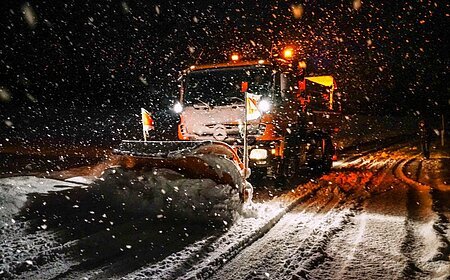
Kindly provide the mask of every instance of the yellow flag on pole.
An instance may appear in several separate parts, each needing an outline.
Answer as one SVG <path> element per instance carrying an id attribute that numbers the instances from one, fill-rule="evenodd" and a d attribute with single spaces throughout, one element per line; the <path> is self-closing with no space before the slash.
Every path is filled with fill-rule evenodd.
<path id="1" fill-rule="evenodd" d="M 146 141 L 148 136 L 149 136 L 149 132 L 150 130 L 154 130 L 154 122 L 150 112 L 149 112 L 143 108 L 141 108 L 141 115 L 142 119 L 143 131 L 144 140 Z"/>
<path id="2" fill-rule="evenodd" d="M 259 110 L 257 105 L 261 95 L 258 95 L 247 93 L 247 98 L 246 103 L 247 113 L 246 111 L 247 120 L 255 120 L 261 117 L 261 113 Z"/>

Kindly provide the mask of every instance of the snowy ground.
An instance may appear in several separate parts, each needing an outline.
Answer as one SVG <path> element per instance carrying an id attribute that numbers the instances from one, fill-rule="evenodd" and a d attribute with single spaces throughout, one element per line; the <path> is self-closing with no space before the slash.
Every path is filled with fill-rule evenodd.
<path id="1" fill-rule="evenodd" d="M 208 180 L 187 180 L 172 172 L 163 169 L 141 173 L 109 168 L 118 162 L 103 151 L 101 157 L 106 159 L 98 163 L 98 155 L 90 155 L 91 151 L 75 152 L 62 158 L 49 152 L 49 156 L 33 158 L 28 164 L 26 153 L 8 159 L 12 171 L 3 172 L 0 184 L 0 279 L 230 279 L 450 279 L 450 151 L 434 148 L 431 160 L 423 160 L 413 145 L 397 144 L 378 151 L 372 148 L 390 145 L 385 139 L 413 133 L 411 122 L 394 119 L 377 124 L 370 118 L 351 116 L 335 139 L 345 151 L 330 173 L 295 186 L 278 189 L 270 182 L 259 182 L 256 186 L 253 204 L 246 204 L 242 210 L 236 202 L 237 197 L 225 199 L 232 189 Z M 353 135 L 348 131 L 360 131 L 365 128 L 364 135 Z M 400 123 L 400 129 L 391 129 Z M 211 191 L 202 194 L 205 187 Z"/>
<path id="2" fill-rule="evenodd" d="M 332 172 L 291 189 L 279 190 L 269 186 L 257 186 L 254 203 L 240 210 L 231 205 L 228 209 L 239 216 L 208 222 L 197 219 L 189 213 L 181 213 L 173 208 L 172 199 L 187 192 L 160 181 L 177 174 L 166 173 L 161 177 L 154 177 L 150 174 L 128 174 L 117 177 L 109 174 L 95 184 L 89 176 L 72 177 L 71 182 L 30 176 L 0 178 L 0 278 L 27 279 L 206 279 L 450 279 L 450 208 L 450 152 L 433 149 L 432 159 L 424 160 L 419 157 L 417 149 L 411 146 L 397 145 L 381 151 L 354 155 L 336 163 Z M 65 178 L 85 171 L 75 170 L 52 174 L 57 178 Z M 190 207 L 200 207 L 203 199 L 191 197 Z M 186 187 L 198 184 L 216 186 L 210 182 L 183 182 Z M 148 191 L 133 193 L 129 191 L 136 187 Z M 90 168 L 93 175 L 99 168 Z M 154 193 L 155 186 L 160 186 L 158 193 Z"/>

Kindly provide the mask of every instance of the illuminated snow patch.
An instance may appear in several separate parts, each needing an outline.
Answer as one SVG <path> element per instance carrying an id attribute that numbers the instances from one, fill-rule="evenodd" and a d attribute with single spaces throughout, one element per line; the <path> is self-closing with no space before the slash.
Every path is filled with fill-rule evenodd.
<path id="1" fill-rule="evenodd" d="M 275 215 L 280 212 L 283 208 L 280 203 L 273 202 L 259 203 L 255 203 L 251 202 L 253 203 L 246 203 L 243 205 L 241 214 L 243 218 L 259 218 L 270 217 Z"/>
<path id="2" fill-rule="evenodd" d="M 237 189 L 229 185 L 218 184 L 210 179 L 196 179 L 186 178 L 173 170 L 163 169 L 155 169 L 148 171 L 127 170 L 120 168 L 114 168 L 106 171 L 93 187 L 106 196 L 114 205 L 128 212 L 146 214 L 153 218 L 167 218 L 186 219 L 191 221 L 206 222 L 212 221 L 221 223 L 233 221 L 242 206 Z"/>
<path id="3" fill-rule="evenodd" d="M 92 184 L 94 182 L 95 178 L 93 177 L 79 176 L 75 176 L 77 177 L 72 177 L 65 180 L 67 182 L 78 183 L 86 185 L 87 184 Z"/>

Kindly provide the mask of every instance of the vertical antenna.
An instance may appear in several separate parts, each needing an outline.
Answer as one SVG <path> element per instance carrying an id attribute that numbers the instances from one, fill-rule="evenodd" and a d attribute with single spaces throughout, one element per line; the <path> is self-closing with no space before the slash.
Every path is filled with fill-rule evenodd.
<path id="1" fill-rule="evenodd" d="M 248 145 L 247 136 L 248 132 L 247 128 L 248 108 L 248 98 L 247 89 L 244 93 L 245 97 L 245 105 L 244 109 L 245 113 L 244 120 L 244 156 L 243 154 L 244 162 L 244 178 L 247 179 L 248 173 Z"/>

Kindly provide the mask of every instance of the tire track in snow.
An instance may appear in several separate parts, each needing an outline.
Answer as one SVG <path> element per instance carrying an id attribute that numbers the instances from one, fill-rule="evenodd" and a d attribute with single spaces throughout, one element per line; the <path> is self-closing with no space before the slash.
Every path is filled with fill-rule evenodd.
<path id="1" fill-rule="evenodd" d="M 337 203 L 333 200 L 333 196 L 326 197 L 326 201 L 320 203 L 314 195 L 284 215 L 277 224 L 273 227 L 260 239 L 243 250 L 232 259 L 229 260 L 225 265 L 215 272 L 213 279 L 233 278 L 238 279 L 253 277 L 262 277 L 270 275 L 270 277 L 279 278 L 285 271 L 294 269 L 293 264 L 290 260 L 290 254 L 288 252 L 296 250 L 298 246 L 308 241 L 308 237 L 312 236 L 321 232 L 320 227 L 325 227 L 327 219 L 331 214 L 329 210 L 334 208 Z M 282 268 L 277 262 L 281 262 L 286 260 Z M 253 275 L 241 275 L 244 273 L 249 273 L 253 270 Z M 278 266 L 278 271 L 269 271 L 277 268 Z M 258 260 L 251 260 L 255 256 Z M 328 211 L 324 209 L 328 207 Z"/>
<path id="2" fill-rule="evenodd" d="M 336 189 L 340 194 L 334 193 L 323 201 L 323 194 L 317 193 L 316 196 L 298 206 L 291 212 L 286 214 L 275 227 L 259 240 L 244 250 L 215 274 L 212 279 L 224 279 L 228 278 L 241 279 L 260 278 L 283 279 L 295 279 L 307 277 L 308 271 L 313 267 L 317 266 L 328 258 L 325 252 L 327 246 L 332 237 L 346 225 L 354 214 L 356 204 L 353 200 L 348 200 L 349 194 L 343 193 Z"/>
<path id="3" fill-rule="evenodd" d="M 450 261 L 449 257 L 450 251 L 450 243 L 446 235 L 445 230 L 448 226 L 449 222 L 447 218 L 444 213 L 442 202 L 441 198 L 438 193 L 438 190 L 434 188 L 427 184 L 422 183 L 420 180 L 424 160 L 419 160 L 416 175 L 416 179 L 412 179 L 405 174 L 403 170 L 407 170 L 408 167 L 412 165 L 414 161 L 417 161 L 417 158 L 406 162 L 402 171 L 405 178 L 406 177 L 409 185 L 413 185 L 417 188 L 421 187 L 426 189 L 428 193 L 428 198 L 431 199 L 431 209 L 437 217 L 434 219 L 433 228 L 439 239 L 441 243 L 441 247 L 437 248 L 437 253 L 432 259 L 432 261 L 440 261 L 438 260 Z"/>
<path id="4" fill-rule="evenodd" d="M 303 246 L 297 249 L 294 255 L 298 255 L 302 258 L 298 259 L 290 260 L 291 264 L 287 267 L 283 278 L 286 279 L 304 279 L 310 278 L 309 271 L 323 263 L 325 259 L 329 258 L 326 252 L 326 249 L 333 236 L 344 229 L 344 226 L 350 222 L 350 218 L 354 216 L 357 205 L 355 204 L 346 209 L 336 212 L 333 210 L 331 215 L 323 221 L 323 224 L 328 225 L 328 227 L 320 227 L 316 230 L 303 242 Z"/>
<path id="5" fill-rule="evenodd" d="M 348 277 L 347 273 L 349 268 L 355 265 L 354 262 L 358 258 L 359 246 L 364 243 L 366 232 L 370 218 L 366 217 L 366 213 L 361 213 L 363 210 L 363 204 L 373 197 L 384 194 L 379 192 L 378 192 L 373 188 L 380 180 L 384 180 L 388 171 L 396 162 L 391 160 L 390 161 L 386 161 L 382 167 L 379 165 L 366 167 L 370 169 L 375 169 L 374 173 L 370 180 L 365 183 L 363 189 L 367 192 L 364 196 L 360 193 L 353 208 L 352 215 L 346 217 L 345 223 L 350 225 L 355 230 L 351 233 L 355 235 L 355 239 L 350 243 L 351 247 L 342 260 L 338 265 L 338 268 L 333 275 L 333 279 L 344 279 Z M 357 225 L 356 221 L 352 221 L 355 217 L 359 223 L 359 225 L 356 229 L 355 225 Z M 336 234 L 346 229 L 342 228 L 336 231 Z M 307 275 L 299 275 L 303 278 L 308 278 Z M 337 262 L 330 257 L 330 262 Z M 318 268 L 316 269 L 329 270 L 326 268 Z M 325 276 L 323 275 L 318 277 L 330 277 L 330 275 Z M 329 243 L 333 240 L 330 238 Z M 359 165 L 359 162 L 355 163 Z"/>
<path id="6" fill-rule="evenodd" d="M 373 175 L 363 186 L 360 190 L 353 190 L 344 197 L 339 203 L 342 204 L 342 209 L 340 214 L 345 214 L 329 222 L 336 226 L 331 226 L 329 234 L 326 232 L 315 237 L 309 237 L 317 244 L 323 244 L 314 248 L 317 250 L 309 250 L 311 256 L 302 262 L 302 267 L 299 269 L 290 277 L 286 274 L 286 279 L 310 279 L 312 276 L 308 274 L 309 270 L 316 268 L 328 258 L 326 250 L 334 235 L 344 230 L 344 226 L 348 224 L 352 225 L 351 219 L 357 215 L 357 213 L 362 211 L 362 204 L 373 195 L 379 194 L 369 188 L 376 183 L 374 182 L 378 180 L 380 175 L 383 179 L 386 175 L 386 169 L 390 166 L 394 164 L 393 161 L 385 161 L 383 167 L 377 166 L 368 167 L 371 169 L 375 169 Z M 351 250 L 345 261 L 340 267 L 339 274 L 336 279 L 343 279 L 345 271 L 356 254 L 357 247 L 356 245 L 363 241 L 363 236 L 365 232 L 365 224 L 358 228 L 356 244 Z M 357 192 L 357 196 L 353 197 L 355 191 Z M 355 163 L 359 165 L 360 161 Z"/>
<path id="7" fill-rule="evenodd" d="M 228 231 L 216 239 L 212 243 L 204 244 L 199 243 L 199 247 L 190 246 L 179 252 L 173 254 L 164 260 L 123 277 L 122 279 L 146 279 L 150 276 L 156 279 L 180 279 L 192 277 L 202 279 L 210 277 L 226 263 L 232 259 L 240 252 L 258 240 L 274 227 L 284 216 L 301 203 L 308 200 L 315 195 L 319 188 L 319 185 L 308 184 L 308 188 L 300 188 L 301 194 L 296 194 L 296 198 L 285 206 L 280 208 L 275 202 L 262 204 L 259 206 L 265 209 L 269 213 L 264 213 L 262 218 L 242 218 L 229 228 Z M 178 260 L 175 262 L 170 260 Z"/>
<path id="8" fill-rule="evenodd" d="M 444 261 L 448 262 L 449 242 L 444 231 L 440 230 L 441 222 L 441 216 L 436 207 L 436 198 L 433 196 L 431 187 L 409 177 L 405 174 L 414 174 L 418 177 L 421 171 L 417 170 L 408 172 L 407 170 L 412 168 L 413 164 L 418 160 L 415 156 L 401 162 L 394 170 L 394 174 L 397 178 L 408 186 L 407 196 L 408 200 L 407 205 L 408 213 L 406 221 L 405 219 L 406 235 L 402 247 L 402 252 L 408 259 L 407 265 L 404 269 L 404 276 L 420 278 L 426 277 L 435 278 L 450 276 L 447 272 L 442 269 L 443 266 L 450 270 L 450 265 L 440 265 L 435 262 Z M 423 163 L 419 162 L 416 168 L 421 168 Z"/>
<path id="9" fill-rule="evenodd" d="M 434 226 L 435 229 L 441 237 L 442 245 L 439 249 L 439 253 L 435 256 L 435 260 L 439 260 L 450 261 L 450 211 L 449 202 L 450 196 L 447 190 L 445 181 L 447 180 L 442 172 L 445 170 L 440 170 L 437 174 L 433 174 L 433 176 L 429 176 L 429 174 L 424 173 L 428 179 L 418 176 L 416 181 L 425 181 L 430 183 L 431 189 L 430 193 L 433 201 L 432 209 L 437 213 L 438 217 Z M 440 157 L 438 163 L 443 167 L 448 166 L 450 159 L 447 157 Z M 433 162 L 426 161 L 423 168 L 433 169 L 434 171 L 436 161 Z M 424 161 L 420 161 L 421 165 Z M 437 175 L 437 178 L 434 176 Z"/>
<path id="10" fill-rule="evenodd" d="M 393 171 L 394 176 L 406 184 L 408 187 L 406 195 L 407 195 L 407 216 L 404 223 L 406 232 L 404 239 L 401 245 L 401 251 L 407 259 L 407 263 L 403 270 L 403 275 L 406 276 L 423 277 L 427 274 L 419 267 L 418 260 L 412 254 L 418 249 L 416 246 L 417 242 L 416 237 L 414 231 L 414 225 L 412 224 L 412 220 L 415 214 L 414 211 L 415 205 L 411 202 L 414 200 L 413 191 L 408 182 L 412 179 L 407 178 L 403 172 L 406 164 L 411 162 L 413 159 L 408 160 L 401 160 L 394 166 Z"/>
<path id="11" fill-rule="evenodd" d="M 437 212 L 438 218 L 433 226 L 436 231 L 439 235 L 442 243 L 442 246 L 438 249 L 439 253 L 435 256 L 434 260 L 439 260 L 450 261 L 450 242 L 447 231 L 449 230 L 450 226 L 450 221 L 444 213 L 444 206 L 436 189 L 431 189 L 431 195 L 433 199 L 433 211 Z"/>
<path id="12" fill-rule="evenodd" d="M 361 203 L 361 207 L 356 209 L 354 217 L 350 217 L 350 223 L 334 236 L 330 241 L 326 251 L 330 258 L 319 266 L 312 269 L 308 278 L 323 279 L 395 279 L 402 278 L 401 272 L 405 259 L 400 251 L 399 245 L 403 239 L 404 233 L 403 227 L 406 208 L 402 208 L 407 188 L 395 188 L 394 178 L 391 174 L 393 168 L 398 160 L 385 161 L 390 155 L 380 157 L 374 156 L 374 161 L 383 161 L 385 165 L 371 164 L 366 166 L 373 174 L 370 181 L 366 183 L 364 189 L 368 192 L 363 192 L 361 187 L 357 188 L 354 194 L 356 201 Z"/>
<path id="13" fill-rule="evenodd" d="M 192 277 L 200 279 L 210 278 L 227 263 L 234 259 L 241 251 L 251 246 L 278 224 L 281 219 L 289 213 L 301 203 L 312 199 L 319 189 L 321 187 L 317 186 L 316 187 L 295 200 L 282 210 L 280 212 L 252 234 L 242 239 L 235 245 L 230 247 L 226 250 L 217 255 L 213 253 L 212 255 L 206 256 L 206 262 L 199 262 L 193 270 L 180 277 L 182 279 L 191 279 Z"/>
<path id="14" fill-rule="evenodd" d="M 254 271 L 263 268 L 278 267 L 271 262 L 275 261 L 286 260 L 283 267 L 284 272 L 291 264 L 287 255 L 283 257 L 277 256 L 284 251 L 294 250 L 298 247 L 292 245 L 303 244 L 309 235 L 313 234 L 315 230 L 319 231 L 318 227 L 323 226 L 326 219 L 325 215 L 331 211 L 323 211 L 327 207 L 332 208 L 336 205 L 332 203 L 333 197 L 327 197 L 325 202 L 321 206 L 315 196 L 314 196 L 293 208 L 292 211 L 286 213 L 274 227 L 273 227 L 263 236 L 252 244 L 242 250 L 215 272 L 213 279 L 221 279 L 225 277 L 232 277 L 236 279 L 246 278 L 242 273 Z M 252 276 L 257 278 L 266 276 L 270 273 L 270 277 L 277 277 L 283 273 L 283 271 L 278 271 L 276 276 L 274 271 L 269 270 Z M 255 256 L 257 262 L 252 263 L 251 256 Z M 270 243 L 270 247 L 265 245 Z"/>

